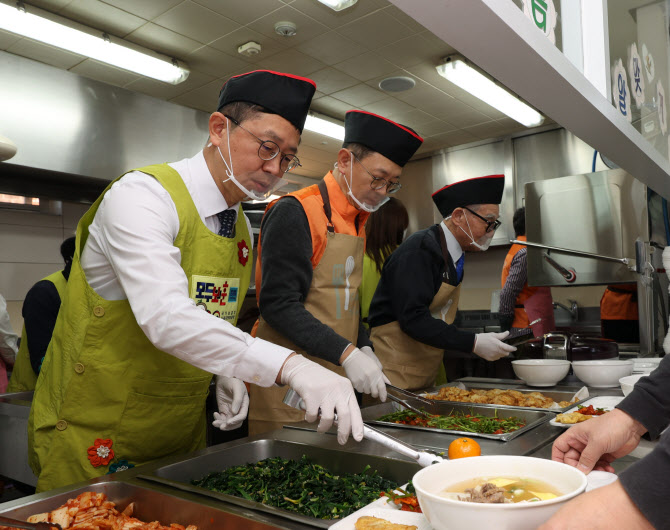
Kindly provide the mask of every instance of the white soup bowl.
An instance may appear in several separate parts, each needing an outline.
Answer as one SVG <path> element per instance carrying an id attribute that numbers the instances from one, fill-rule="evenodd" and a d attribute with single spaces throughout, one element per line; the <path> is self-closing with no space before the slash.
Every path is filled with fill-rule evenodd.
<path id="1" fill-rule="evenodd" d="M 444 461 L 424 468 L 415 474 L 412 481 L 422 510 L 432 527 L 436 530 L 470 529 L 523 530 L 534 529 L 546 521 L 562 506 L 571 499 L 585 491 L 587 484 L 587 477 L 580 471 L 568 465 L 550 460 L 531 457 L 500 455 L 462 458 Z M 488 478 L 503 477 L 515 477 L 540 480 L 557 489 L 563 494 L 553 499 L 534 502 L 495 504 L 483 504 L 463 501 L 438 495 L 444 490 L 467 480 L 484 477 Z"/>

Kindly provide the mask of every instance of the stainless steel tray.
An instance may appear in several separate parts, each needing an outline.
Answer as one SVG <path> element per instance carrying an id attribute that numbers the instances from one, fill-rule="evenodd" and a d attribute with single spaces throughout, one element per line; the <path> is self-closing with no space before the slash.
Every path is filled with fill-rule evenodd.
<path id="1" fill-rule="evenodd" d="M 80 494 L 87 491 L 101 492 L 107 495 L 108 499 L 115 503 L 120 512 L 131 502 L 135 503 L 134 516 L 146 522 L 160 521 L 164 525 L 175 523 L 185 525 L 192 524 L 197 526 L 199 530 L 216 530 L 227 528 L 262 530 L 275 527 L 244 517 L 144 487 L 117 481 L 108 481 L 90 484 L 67 492 L 51 495 L 47 492 L 1 505 L 0 513 L 5 516 L 20 520 L 26 520 L 29 516 L 53 510 Z"/>
<path id="2" fill-rule="evenodd" d="M 542 388 L 533 389 L 521 388 L 505 384 L 495 383 L 484 383 L 462 382 L 458 381 L 458 385 L 452 384 L 437 386 L 423 391 L 419 394 L 423 396 L 438 392 L 440 388 L 451 386 L 463 385 L 466 390 L 479 389 L 483 389 L 487 390 L 499 388 L 505 390 L 514 390 L 526 394 L 538 392 L 552 399 L 557 403 L 561 401 L 571 401 L 577 390 L 545 390 Z M 473 405 L 492 408 L 523 410 L 527 411 L 532 410 L 556 413 L 562 413 L 590 398 L 588 397 L 570 404 L 566 407 L 550 409 L 535 407 L 526 407 L 495 404 L 472 404 L 464 402 L 440 400 L 436 400 L 436 403 L 463 404 Z"/>
<path id="3" fill-rule="evenodd" d="M 256 462 L 266 458 L 279 457 L 296 460 L 305 455 L 312 461 L 325 467 L 335 473 L 359 473 L 368 465 L 386 478 L 405 484 L 421 468 L 415 463 L 340 450 L 327 449 L 296 442 L 272 439 L 262 439 L 230 447 L 210 448 L 206 452 L 183 461 L 157 468 L 138 475 L 139 478 L 156 482 L 185 491 L 202 495 L 244 507 L 265 512 L 308 525 L 325 528 L 335 524 L 339 520 L 323 520 L 298 514 L 238 497 L 211 491 L 191 484 L 191 480 L 199 479 L 211 472 L 220 471 L 230 467 Z"/>
<path id="4" fill-rule="evenodd" d="M 455 434 L 504 441 L 508 441 L 556 417 L 551 412 L 531 410 L 522 408 L 513 409 L 490 406 L 482 406 L 442 401 L 436 401 L 435 405 L 430 406 L 425 409 L 432 414 L 447 416 L 454 414 L 478 414 L 488 417 L 496 416 L 506 418 L 513 416 L 522 420 L 527 424 L 514 432 L 503 434 L 490 434 L 407 425 L 381 421 L 376 420 L 378 418 L 401 409 L 399 405 L 388 403 L 365 408 L 361 410 L 364 422 L 373 425 L 448 434 Z"/>

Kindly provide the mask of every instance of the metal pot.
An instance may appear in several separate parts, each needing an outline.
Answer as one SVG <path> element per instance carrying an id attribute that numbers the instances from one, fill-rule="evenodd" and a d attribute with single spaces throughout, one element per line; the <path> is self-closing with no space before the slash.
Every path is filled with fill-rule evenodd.
<path id="1" fill-rule="evenodd" d="M 618 358 L 619 353 L 617 342 L 612 340 L 578 333 L 571 334 L 569 333 L 553 332 L 545 335 L 541 338 L 533 339 L 519 346 L 514 356 L 519 359 L 530 358 L 564 359 L 570 361 Z"/>

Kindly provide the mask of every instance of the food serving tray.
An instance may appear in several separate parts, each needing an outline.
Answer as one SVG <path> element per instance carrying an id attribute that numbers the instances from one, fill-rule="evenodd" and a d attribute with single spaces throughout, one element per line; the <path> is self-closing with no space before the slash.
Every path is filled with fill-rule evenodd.
<path id="1" fill-rule="evenodd" d="M 454 386 L 468 390 L 478 389 L 489 390 L 495 389 L 512 390 L 525 394 L 529 394 L 537 392 L 545 396 L 554 400 L 557 404 L 561 401 L 570 401 L 577 393 L 573 390 L 567 391 L 535 389 L 520 388 L 504 384 L 496 383 L 483 383 L 463 382 L 459 381 L 458 383 L 452 383 L 431 388 L 421 392 L 420 395 L 424 396 L 437 393 L 440 388 Z M 436 403 L 444 403 L 466 405 L 491 408 L 504 409 L 512 409 L 526 411 L 539 411 L 555 413 L 562 413 L 584 402 L 590 396 L 586 395 L 584 398 L 574 402 L 565 407 L 548 408 L 530 407 L 496 404 L 474 404 L 466 402 L 439 400 L 435 400 Z"/>
<path id="2" fill-rule="evenodd" d="M 381 416 L 395 412 L 402 408 L 394 403 L 386 403 L 362 409 L 362 416 L 365 423 L 378 426 L 431 432 L 445 434 L 456 434 L 502 441 L 508 441 L 554 418 L 555 414 L 548 412 L 525 409 L 520 407 L 512 411 L 509 407 L 483 406 L 441 401 L 436 401 L 435 405 L 425 407 L 426 412 L 443 416 L 474 414 L 490 417 L 497 416 L 502 418 L 517 417 L 527 424 L 523 427 L 513 432 L 502 434 L 491 434 L 408 425 L 376 420 Z M 411 403 L 418 408 L 423 407 L 418 402 Z"/>
<path id="3" fill-rule="evenodd" d="M 247 508 L 264 512 L 316 527 L 328 528 L 339 520 L 324 520 L 306 516 L 246 499 L 209 490 L 191 484 L 192 480 L 199 479 L 212 472 L 221 471 L 229 467 L 239 466 L 274 457 L 298 460 L 305 454 L 312 462 L 323 466 L 336 474 L 362 472 L 367 465 L 384 477 L 402 484 L 406 484 L 421 467 L 415 463 L 342 450 L 328 449 L 290 441 L 271 439 L 263 439 L 228 447 L 212 447 L 205 452 L 183 461 L 157 468 L 139 475 L 139 478 L 156 482 L 181 490 L 201 495 Z"/>
<path id="4" fill-rule="evenodd" d="M 62 493 L 52 494 L 45 492 L 1 505 L 0 514 L 15 519 L 25 521 L 29 516 L 54 510 L 82 493 L 89 491 L 106 494 L 108 499 L 116 504 L 116 509 L 122 511 L 130 502 L 134 503 L 133 516 L 145 522 L 159 521 L 164 525 L 176 523 L 186 526 L 190 524 L 198 526 L 198 530 L 208 530 L 228 528 L 241 528 L 255 530 L 263 530 L 276 527 L 234 514 L 137 485 L 116 481 L 106 481 L 90 484 Z"/>

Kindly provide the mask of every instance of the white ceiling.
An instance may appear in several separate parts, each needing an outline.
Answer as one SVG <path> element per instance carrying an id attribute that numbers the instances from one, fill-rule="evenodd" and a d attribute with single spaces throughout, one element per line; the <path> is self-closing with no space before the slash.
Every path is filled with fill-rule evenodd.
<path id="1" fill-rule="evenodd" d="M 311 109 L 339 121 L 348 109 L 361 109 L 385 116 L 415 129 L 426 140 L 416 156 L 423 156 L 439 149 L 518 132 L 527 129 L 436 74 L 435 65 L 456 51 L 386 0 L 360 0 L 352 7 L 338 13 L 313 0 L 32 0 L 26 3 L 28 10 L 32 5 L 183 61 L 190 69 L 189 79 L 177 86 L 145 78 L 81 56 L 0 31 L 0 49 L 104 82 L 209 113 L 215 109 L 220 87 L 232 75 L 260 68 L 289 72 L 312 78 L 318 85 Z M 340 142 L 306 131 L 298 154 L 303 165 L 298 174 L 318 179 L 331 168 Z M 417 86 L 405 92 L 392 93 L 379 90 L 379 80 L 396 75 L 413 77 Z M 260 42 L 263 52 L 252 58 L 239 55 L 236 48 L 249 41 Z M 274 24 L 279 21 L 291 21 L 298 27 L 294 37 L 283 37 L 274 32 Z"/>

